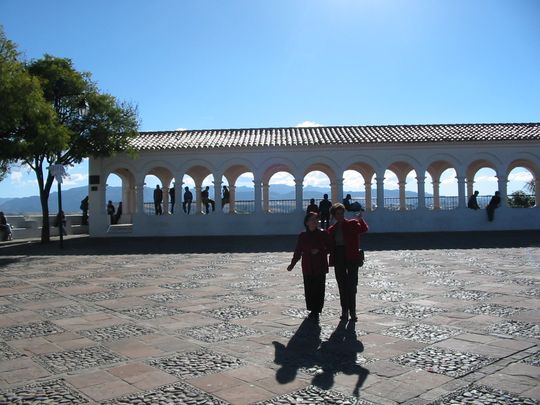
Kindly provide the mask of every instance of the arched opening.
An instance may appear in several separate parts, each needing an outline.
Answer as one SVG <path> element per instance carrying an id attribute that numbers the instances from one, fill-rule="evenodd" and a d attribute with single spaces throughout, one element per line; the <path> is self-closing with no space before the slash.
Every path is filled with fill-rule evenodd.
<path id="1" fill-rule="evenodd" d="M 405 210 L 413 210 L 418 208 L 419 203 L 417 174 L 415 170 L 410 170 L 407 174 L 405 178 Z"/>
<path id="2" fill-rule="evenodd" d="M 189 215 L 195 215 L 196 200 L 195 181 L 189 174 L 184 174 L 182 181 L 182 189 L 178 188 L 176 192 L 177 193 L 176 200 L 177 198 L 178 209 L 181 209 L 184 214 Z"/>
<path id="3" fill-rule="evenodd" d="M 431 196 L 426 198 L 426 207 L 433 210 L 444 209 L 454 209 L 458 207 L 459 203 L 457 178 L 456 177 L 456 171 L 451 162 L 444 160 L 438 160 L 430 164 L 427 170 L 425 188 L 427 193 L 433 194 Z M 428 175 L 430 180 L 428 182 Z"/>
<path id="4" fill-rule="evenodd" d="M 433 210 L 434 208 L 433 183 L 433 179 L 429 171 L 426 171 L 425 174 L 425 205 L 427 209 Z"/>
<path id="5" fill-rule="evenodd" d="M 163 215 L 163 201 L 164 195 L 163 188 L 163 184 L 157 176 L 149 174 L 145 176 L 144 181 L 144 210 L 145 214 L 150 215 Z M 156 190 L 161 190 L 161 199 L 159 196 L 160 192 Z"/>
<path id="6" fill-rule="evenodd" d="M 363 175 L 359 171 L 355 170 L 345 170 L 343 174 L 343 190 L 344 200 L 349 195 L 352 197 L 348 200 L 351 204 L 358 203 L 364 208 L 366 207 L 366 195 L 365 180 Z"/>
<path id="7" fill-rule="evenodd" d="M 257 192 L 261 193 L 261 184 L 256 185 L 254 175 L 250 167 L 245 164 L 237 164 L 226 169 L 224 173 L 225 180 L 221 181 L 228 184 L 229 200 L 227 204 L 224 199 L 221 193 L 221 202 L 225 202 L 224 212 L 232 214 L 249 214 L 256 211 Z M 258 208 L 260 209 L 262 205 L 260 194 L 258 203 L 261 204 Z"/>
<path id="8" fill-rule="evenodd" d="M 294 176 L 290 173 L 286 171 L 279 171 L 271 175 L 271 176 L 268 180 L 268 205 L 263 208 L 268 212 L 275 214 L 284 214 L 294 212 L 296 207 L 295 198 L 295 183 Z"/>
<path id="9" fill-rule="evenodd" d="M 448 210 L 457 208 L 459 204 L 458 189 L 457 174 L 455 168 L 448 168 L 441 173 L 439 179 L 439 209 Z"/>
<path id="10" fill-rule="evenodd" d="M 201 184 L 201 191 L 200 195 L 201 199 L 201 212 L 204 214 L 209 214 L 216 211 L 216 203 L 214 183 L 214 178 L 213 174 L 208 174 L 203 180 Z"/>
<path id="11" fill-rule="evenodd" d="M 384 174 L 384 208 L 390 210 L 399 210 L 400 207 L 399 202 L 399 191 L 398 178 L 396 174 L 392 171 L 387 169 Z"/>
<path id="12" fill-rule="evenodd" d="M 319 170 L 314 170 L 309 172 L 304 176 L 303 185 L 303 197 L 302 206 L 304 211 L 308 208 L 312 199 L 317 206 L 322 199 L 324 194 L 328 194 L 331 200 L 335 198 L 331 191 L 331 184 L 329 176 L 325 173 Z"/>
<path id="13" fill-rule="evenodd" d="M 480 208 L 485 208 L 496 191 L 498 191 L 498 181 L 495 170 L 487 167 L 483 167 L 476 171 L 476 172 L 472 178 L 473 180 L 473 192 L 478 191 L 477 201 Z"/>
<path id="14" fill-rule="evenodd" d="M 530 208 L 535 206 L 537 201 L 536 196 L 537 191 L 536 188 L 536 180 L 532 171 L 526 167 L 520 166 L 516 166 L 508 173 L 508 184 L 507 188 L 508 200 L 508 206 L 512 208 Z"/>
<path id="15" fill-rule="evenodd" d="M 202 192 L 207 185 L 213 187 L 213 176 L 209 181 L 207 180 L 203 188 L 203 182 L 212 172 L 206 167 L 199 165 L 195 165 L 186 170 L 183 177 L 184 185 L 184 195 L 185 193 L 185 186 L 189 186 L 191 195 L 193 199 L 191 205 L 190 214 L 201 214 L 203 211 Z M 214 199 L 213 194 L 209 193 L 209 198 Z M 183 207 L 185 202 L 183 194 L 182 199 Z M 186 210 L 187 210 L 188 204 Z"/>
<path id="16" fill-rule="evenodd" d="M 384 201 L 384 208 L 391 210 L 402 210 L 400 211 L 415 209 L 418 205 L 416 172 L 410 163 L 402 161 L 398 161 L 391 164 L 386 171 L 384 183 L 385 183 L 384 192 L 385 196 Z M 407 185 L 409 181 L 409 188 L 416 191 L 407 191 Z"/>
<path id="17" fill-rule="evenodd" d="M 133 215 L 136 211 L 136 192 L 134 175 L 127 169 L 123 168 L 119 168 L 111 172 L 107 177 L 105 184 L 105 201 L 103 202 L 105 210 L 109 215 L 109 224 L 113 225 L 120 224 L 131 224 Z M 114 214 L 111 216 L 108 205 L 110 200 L 114 209 Z"/>

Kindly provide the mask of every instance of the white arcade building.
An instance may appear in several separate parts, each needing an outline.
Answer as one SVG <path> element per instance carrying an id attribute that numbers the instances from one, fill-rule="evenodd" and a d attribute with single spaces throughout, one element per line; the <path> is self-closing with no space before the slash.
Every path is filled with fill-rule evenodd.
<path id="1" fill-rule="evenodd" d="M 363 177 L 365 197 L 362 201 L 371 232 L 410 232 L 514 230 L 540 229 L 540 208 L 538 204 L 540 169 L 540 123 L 511 123 L 505 124 L 354 126 L 234 129 L 142 132 L 131 143 L 138 152 L 136 157 L 122 154 L 106 158 L 90 159 L 89 170 L 90 235 L 95 237 L 114 236 L 260 235 L 297 234 L 302 228 L 302 220 L 306 204 L 303 194 L 304 177 L 311 171 L 321 171 L 330 179 L 330 199 L 335 202 L 343 199 L 343 179 L 345 170 L 354 170 Z M 488 222 L 485 210 L 467 209 L 467 199 L 473 193 L 475 175 L 481 168 L 490 168 L 495 172 L 502 201 L 501 207 L 496 210 L 494 222 Z M 531 173 L 535 183 L 537 205 L 531 208 L 509 208 L 507 201 L 507 185 L 509 173 L 516 168 L 525 168 Z M 112 226 L 106 212 L 106 183 L 110 174 L 115 174 L 122 179 L 123 214 L 119 224 Z M 277 202 L 270 199 L 271 177 L 280 172 L 290 173 L 296 183 L 294 200 Z M 163 191 L 163 215 L 155 215 L 152 199 L 144 201 L 145 178 L 149 175 L 157 176 Z M 454 168 L 457 182 L 457 195 L 451 204 L 440 193 L 441 173 Z M 252 173 L 254 188 L 252 201 L 237 201 L 235 195 L 237 178 L 246 173 Z M 206 214 L 201 199 L 201 187 L 208 176 L 213 177 L 213 189 L 210 196 L 216 203 L 216 211 Z M 188 175 L 195 186 L 192 190 L 195 199 L 190 216 L 182 210 L 182 189 Z M 399 197 L 392 200 L 385 196 L 384 181 L 388 169 L 398 177 Z M 418 197 L 412 201 L 406 196 L 405 187 L 413 178 Z M 229 185 L 230 200 L 226 207 L 221 207 L 221 190 L 223 185 Z M 176 192 L 175 213 L 170 215 L 169 189 L 174 183 Z M 426 183 L 432 190 L 432 195 L 426 196 Z"/>

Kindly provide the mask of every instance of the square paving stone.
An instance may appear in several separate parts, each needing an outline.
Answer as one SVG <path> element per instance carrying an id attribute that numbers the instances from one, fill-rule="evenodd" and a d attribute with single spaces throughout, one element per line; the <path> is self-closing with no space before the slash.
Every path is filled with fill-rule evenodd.
<path id="1" fill-rule="evenodd" d="M 453 392 L 429 404 L 430 405 L 463 404 L 472 404 L 485 405 L 489 404 L 514 405 L 537 405 L 539 402 L 533 399 L 521 397 L 511 393 L 485 386 L 477 385 L 471 385 Z"/>
<path id="2" fill-rule="evenodd" d="M 340 392 L 332 390 L 323 390 L 315 386 L 308 386 L 308 387 L 291 393 L 278 396 L 269 400 L 255 403 L 258 405 L 285 404 L 317 404 L 354 405 L 375 405 L 374 403 L 340 393 Z"/>
<path id="3" fill-rule="evenodd" d="M 155 302 L 162 303 L 178 302 L 183 301 L 191 297 L 190 295 L 177 291 L 170 292 L 162 293 L 151 294 L 153 295 L 142 296 L 143 299 L 150 300 Z"/>
<path id="4" fill-rule="evenodd" d="M 60 295 L 53 292 L 43 291 L 37 291 L 33 292 L 23 293 L 5 296 L 5 298 L 14 303 L 25 303 L 39 301 L 43 301 L 59 299 L 63 299 L 64 297 Z"/>
<path id="5" fill-rule="evenodd" d="M 528 323 L 523 321 L 508 320 L 503 322 L 492 325 L 488 329 L 489 333 L 497 335 L 507 335 L 520 337 L 533 338 L 540 339 L 540 326 Z"/>
<path id="6" fill-rule="evenodd" d="M 240 293 L 236 294 L 232 294 L 222 295 L 214 297 L 218 300 L 222 300 L 228 302 L 239 304 L 244 304 L 256 302 L 260 302 L 265 301 L 271 299 L 271 297 L 262 294 L 248 293 Z"/>
<path id="7" fill-rule="evenodd" d="M 99 342 L 123 339 L 155 333 L 151 330 L 134 324 L 119 324 L 121 325 L 116 325 L 93 329 L 87 330 L 82 330 L 78 331 L 79 334 L 92 340 Z"/>
<path id="8" fill-rule="evenodd" d="M 144 320 L 154 319 L 167 316 L 171 316 L 184 313 L 185 312 L 178 308 L 163 306 L 144 306 L 142 307 L 136 307 L 120 310 L 119 312 L 137 319 Z"/>
<path id="9" fill-rule="evenodd" d="M 213 343 L 242 337 L 255 335 L 259 333 L 258 331 L 232 323 L 224 322 L 225 323 L 220 323 L 184 329 L 179 332 L 185 335 L 204 342 Z"/>
<path id="10" fill-rule="evenodd" d="M 61 378 L 56 380 L 23 386 L 4 392 L 0 392 L 0 403 L 5 404 L 81 404 L 89 402 L 76 391 L 68 386 Z"/>
<path id="11" fill-rule="evenodd" d="M 447 297 L 461 300 L 472 301 L 481 301 L 489 299 L 493 297 L 493 294 L 484 291 L 472 290 L 463 290 L 459 289 L 461 290 L 456 290 L 448 292 L 444 295 Z"/>
<path id="12" fill-rule="evenodd" d="M 224 307 L 203 311 L 203 313 L 219 319 L 227 321 L 235 319 L 241 319 L 256 316 L 264 312 L 255 309 L 242 306 L 238 305 L 234 305 L 230 306 Z"/>
<path id="13" fill-rule="evenodd" d="M 9 360 L 15 359 L 20 357 L 24 357 L 25 355 L 17 351 L 4 342 L 0 342 L 0 361 Z"/>
<path id="14" fill-rule="evenodd" d="M 483 305 L 476 306 L 472 308 L 467 308 L 463 312 L 476 314 L 481 315 L 492 315 L 500 317 L 507 317 L 512 315 L 518 312 L 525 310 L 524 308 L 520 308 L 505 306 L 497 304 L 481 304 Z"/>
<path id="15" fill-rule="evenodd" d="M 390 360 L 396 363 L 406 366 L 423 369 L 426 371 L 446 375 L 452 377 L 460 377 L 487 365 L 496 360 L 481 355 L 464 352 L 460 352 L 443 349 L 438 347 L 432 346 L 399 356 Z"/>
<path id="16" fill-rule="evenodd" d="M 415 323 L 412 324 L 397 326 L 390 328 L 383 332 L 384 335 L 397 337 L 403 339 L 416 341 L 426 343 L 433 343 L 444 340 L 461 333 L 462 331 L 458 329 L 454 329 L 442 326 L 425 324 Z"/>
<path id="17" fill-rule="evenodd" d="M 7 341 L 21 339 L 58 334 L 66 331 L 62 328 L 49 321 L 40 321 L 31 323 L 13 326 L 4 328 L 0 328 L 0 337 Z"/>
<path id="18" fill-rule="evenodd" d="M 84 369 L 103 366 L 127 360 L 125 358 L 101 346 L 94 346 L 68 351 L 56 352 L 35 356 L 34 359 L 40 364 L 48 370 L 54 373 L 64 373 Z"/>
<path id="19" fill-rule="evenodd" d="M 124 295 L 116 291 L 104 291 L 102 292 L 97 292 L 93 293 L 76 295 L 77 298 L 87 301 L 91 302 L 95 302 L 109 300 L 113 300 L 124 297 Z"/>
<path id="20" fill-rule="evenodd" d="M 132 394 L 111 400 L 107 401 L 101 402 L 102 405 L 131 404 L 167 404 L 190 405 L 219 405 L 228 403 L 198 389 L 182 382 L 163 386 L 156 389 L 146 391 Z"/>
<path id="21" fill-rule="evenodd" d="M 160 286 L 158 287 L 174 290 L 193 289 L 198 288 L 205 287 L 209 285 L 208 283 L 203 283 L 195 281 L 188 281 L 186 282 L 170 283 L 158 285 Z"/>
<path id="22" fill-rule="evenodd" d="M 218 373 L 222 371 L 239 367 L 244 365 L 243 361 L 237 358 L 228 355 L 217 353 L 208 350 L 200 349 L 202 350 L 192 352 L 182 353 L 172 356 L 165 357 L 148 361 L 147 364 L 160 369 L 169 374 L 174 375 L 180 378 L 184 378 L 195 377 L 214 373 Z"/>
<path id="23" fill-rule="evenodd" d="M 89 313 L 97 311 L 88 307 L 83 306 L 77 303 L 68 306 L 52 307 L 47 308 L 36 311 L 42 316 L 51 319 L 60 319 L 73 317 L 77 317 L 84 314 Z"/>
<path id="24" fill-rule="evenodd" d="M 413 293 L 409 293 L 397 290 L 384 290 L 374 293 L 369 294 L 370 298 L 391 302 L 398 302 L 415 298 L 419 297 L 419 294 Z"/>
<path id="25" fill-rule="evenodd" d="M 372 313 L 383 315 L 390 315 L 399 317 L 420 319 L 432 316 L 441 313 L 446 312 L 446 310 L 440 308 L 434 307 L 430 307 L 414 304 L 407 303 L 403 303 L 395 306 L 378 308 L 370 311 Z"/>

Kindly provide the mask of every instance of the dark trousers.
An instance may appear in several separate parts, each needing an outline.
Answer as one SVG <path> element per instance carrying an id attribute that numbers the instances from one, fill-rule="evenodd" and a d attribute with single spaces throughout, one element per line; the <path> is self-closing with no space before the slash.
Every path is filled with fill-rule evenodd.
<path id="1" fill-rule="evenodd" d="M 174 210 L 175 200 L 173 199 L 172 198 L 170 202 L 171 206 L 171 214 L 174 214 Z"/>
<path id="2" fill-rule="evenodd" d="M 305 297 L 306 302 L 306 306 L 308 310 L 316 313 L 321 313 L 324 303 L 325 288 L 326 274 L 322 274 L 318 275 L 311 275 L 303 274 Z"/>
<path id="3" fill-rule="evenodd" d="M 494 219 L 494 217 L 495 207 L 491 206 L 488 205 L 486 208 L 488 219 L 488 221 L 492 222 Z"/>
<path id="4" fill-rule="evenodd" d="M 357 262 L 346 260 L 345 253 L 345 246 L 336 246 L 335 263 L 335 275 L 338 285 L 340 297 L 340 303 L 343 311 L 349 311 L 354 312 L 356 309 L 356 298 L 358 279 L 358 273 L 359 263 Z"/>
<path id="5" fill-rule="evenodd" d="M 161 202 L 154 202 L 155 210 L 155 215 L 162 215 L 162 209 Z"/>
<path id="6" fill-rule="evenodd" d="M 182 203 L 183 211 L 189 215 L 190 213 L 192 201 L 191 200 L 189 201 L 185 201 Z"/>
<path id="7" fill-rule="evenodd" d="M 321 227 L 324 229 L 328 229 L 329 226 L 330 214 L 325 212 L 320 212 L 319 214 L 321 223 Z"/>

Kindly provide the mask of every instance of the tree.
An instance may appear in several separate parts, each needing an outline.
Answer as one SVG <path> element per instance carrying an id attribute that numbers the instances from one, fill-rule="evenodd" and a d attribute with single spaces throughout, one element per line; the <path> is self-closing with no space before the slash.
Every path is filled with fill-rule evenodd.
<path id="1" fill-rule="evenodd" d="M 535 206 L 535 197 L 528 195 L 522 191 L 515 191 L 509 196 L 508 201 L 508 205 L 513 208 L 527 208 Z"/>
<path id="2" fill-rule="evenodd" d="M 2 104 L 0 115 L 0 160 L 11 163 L 20 162 L 29 166 L 35 173 L 38 185 L 43 217 L 42 243 L 50 240 L 48 199 L 54 178 L 47 169 L 52 164 L 72 165 L 81 162 L 84 157 L 108 156 L 121 151 L 130 151 L 129 140 L 137 135 L 138 121 L 136 107 L 126 103 L 118 102 L 115 97 L 100 92 L 88 73 L 81 73 L 75 69 L 71 60 L 47 55 L 26 65 L 21 62 L 15 46 L 0 30 L 0 97 Z M 86 113 L 80 113 L 83 106 Z"/>

